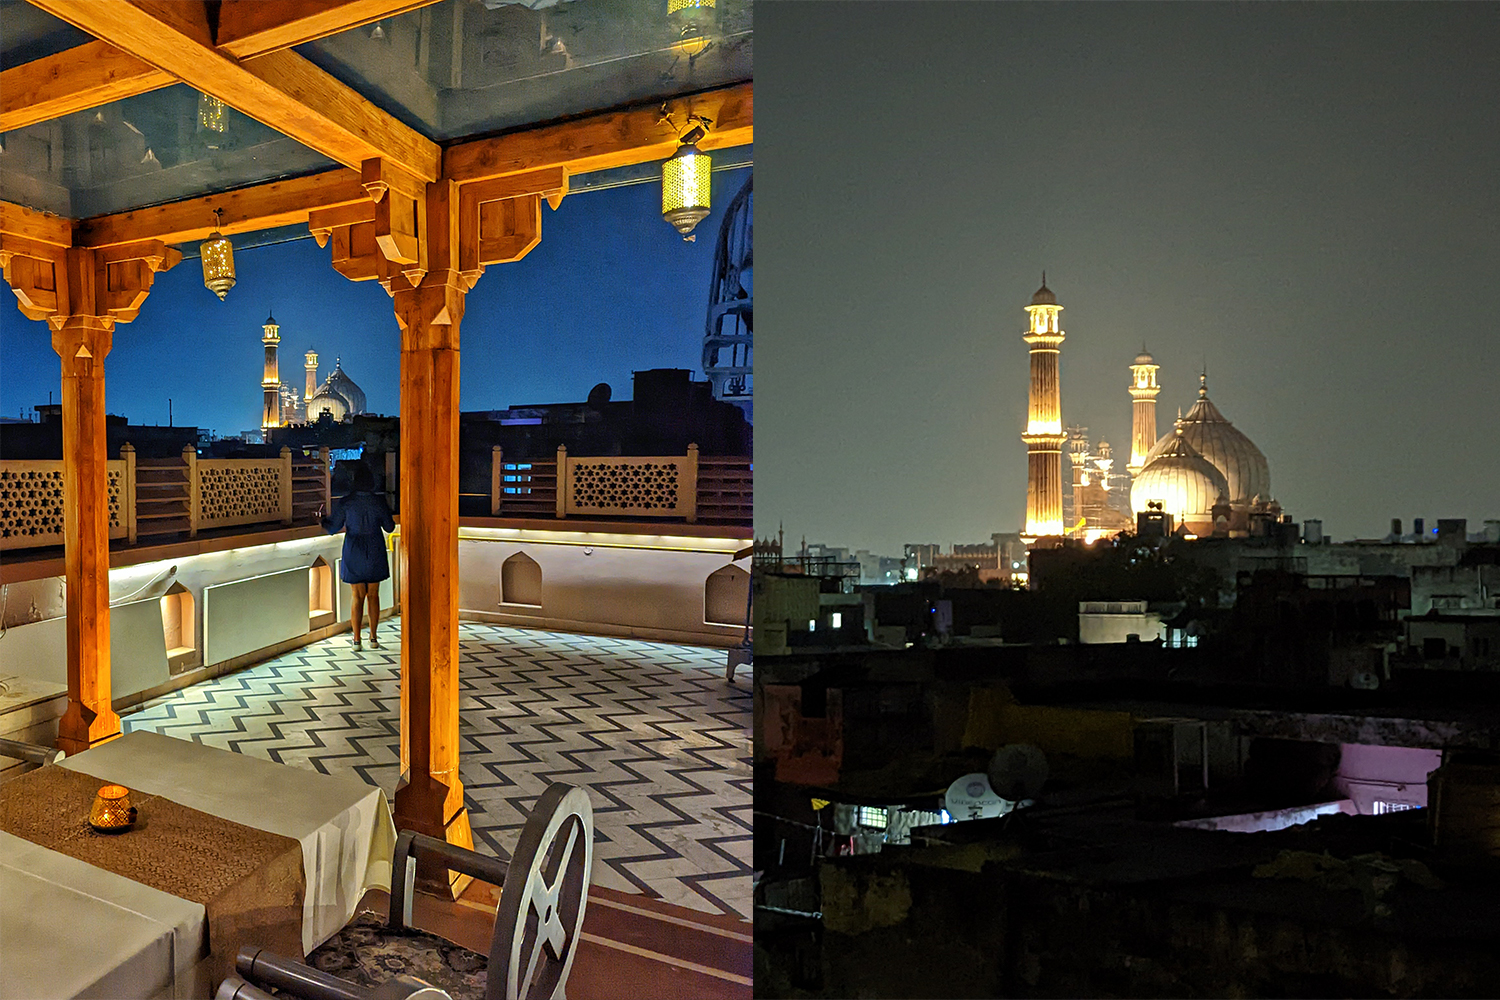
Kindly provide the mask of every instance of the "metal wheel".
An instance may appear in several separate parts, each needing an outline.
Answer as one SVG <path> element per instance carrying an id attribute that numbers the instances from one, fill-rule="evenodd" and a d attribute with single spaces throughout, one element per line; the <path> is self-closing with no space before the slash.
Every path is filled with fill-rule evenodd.
<path id="1" fill-rule="evenodd" d="M 593 859 L 593 828 L 591 804 L 584 790 L 559 783 L 551 785 L 537 803 L 523 829 L 502 888 L 496 920 L 486 992 L 487 1000 L 545 1000 L 564 997 L 564 986 L 575 956 L 583 923 Z"/>

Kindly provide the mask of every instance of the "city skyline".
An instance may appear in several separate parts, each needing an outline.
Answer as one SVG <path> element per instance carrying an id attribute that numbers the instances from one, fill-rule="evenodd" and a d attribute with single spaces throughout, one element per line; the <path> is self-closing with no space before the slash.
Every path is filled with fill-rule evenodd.
<path id="1" fill-rule="evenodd" d="M 715 237 L 725 209 L 748 175 L 747 168 L 715 172 L 711 215 L 698 225 L 696 242 L 686 242 L 660 218 L 660 185 L 649 183 L 573 193 L 556 210 L 544 209 L 542 241 L 523 260 L 489 268 L 469 294 L 462 330 L 463 357 L 461 406 L 465 411 L 582 400 L 599 381 L 611 384 L 616 399 L 629 399 L 631 371 L 662 367 L 689 368 L 702 377 L 700 356 Z M 150 298 L 135 322 L 118 326 L 106 367 L 106 408 L 139 424 L 166 425 L 170 398 L 172 422 L 232 436 L 261 426 L 262 324 L 270 312 L 281 326 L 281 381 L 302 388 L 302 354 L 311 347 L 320 354 L 319 383 L 332 371 L 336 359 L 367 395 L 369 412 L 395 416 L 399 411 L 399 341 L 390 298 L 376 281 L 351 282 L 332 269 L 329 254 L 309 237 L 235 251 L 238 282 L 222 303 L 203 286 L 200 261 L 190 258 L 157 277 Z M 0 313 L 0 339 L 6 359 L 0 367 L 0 416 L 13 418 L 58 397 L 58 361 L 45 324 L 22 317 L 12 303 Z M 569 282 L 589 283 L 591 273 L 612 276 L 599 295 L 559 295 Z M 163 344 L 170 344 L 172 364 L 163 364 Z"/>
<path id="2" fill-rule="evenodd" d="M 1384 536 L 1393 517 L 1493 519 L 1500 467 L 1490 460 L 1500 419 L 1489 346 L 1500 299 L 1493 164 L 1500 159 L 1496 8 L 879 4 L 850 19 L 847 5 L 815 5 L 762 11 L 761 110 L 776 132 L 762 144 L 762 314 L 757 528 L 894 553 L 907 541 L 977 541 L 1022 527 L 1025 505 L 1026 307 L 1045 269 L 1062 311 L 1061 416 L 1128 457 L 1131 440 L 1130 362 L 1144 344 L 1159 365 L 1158 432 L 1193 404 L 1204 366 L 1215 405 L 1269 458 L 1274 496 L 1296 520 L 1319 519 L 1335 539 Z"/>

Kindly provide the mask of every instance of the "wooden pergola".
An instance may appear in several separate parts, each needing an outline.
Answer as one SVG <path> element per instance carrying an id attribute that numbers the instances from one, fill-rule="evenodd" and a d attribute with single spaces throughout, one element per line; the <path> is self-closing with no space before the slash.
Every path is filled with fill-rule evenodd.
<path id="1" fill-rule="evenodd" d="M 36 0 L 32 4 L 94 37 L 88 44 L 0 72 L 0 131 L 8 132 L 182 81 L 343 165 L 337 169 L 94 218 L 67 219 L 0 201 L 0 265 L 25 317 L 47 321 L 62 369 L 68 707 L 60 723 L 59 748 L 75 753 L 120 735 L 120 721 L 111 704 L 104 363 L 117 324 L 133 320 L 149 296 L 154 276 L 181 261 L 174 244 L 200 240 L 216 228 L 226 235 L 305 223 L 339 272 L 352 280 L 378 280 L 391 295 L 401 338 L 402 615 L 401 684 L 403 782 L 394 799 L 398 826 L 472 847 L 458 761 L 458 468 L 460 330 L 466 295 L 489 265 L 518 260 L 541 240 L 542 200 L 557 208 L 573 174 L 666 159 L 677 147 L 677 134 L 658 102 L 440 146 L 290 49 L 297 45 L 424 6 L 434 0 Z M 669 118 L 684 122 L 690 112 L 712 121 L 704 150 L 752 142 L 753 86 L 746 82 L 669 100 Z"/>

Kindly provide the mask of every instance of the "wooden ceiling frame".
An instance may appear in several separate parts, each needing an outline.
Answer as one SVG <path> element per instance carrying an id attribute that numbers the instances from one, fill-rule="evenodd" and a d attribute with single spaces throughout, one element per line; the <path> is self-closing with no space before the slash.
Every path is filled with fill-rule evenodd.
<path id="1" fill-rule="evenodd" d="M 77 246 L 100 247 L 151 239 L 174 243 L 204 239 L 214 228 L 214 209 L 224 211 L 218 230 L 228 235 L 306 222 L 323 246 L 333 228 L 375 219 L 371 171 L 341 169 L 300 178 L 273 182 L 132 211 L 82 220 L 73 226 Z M 632 165 L 667 158 L 676 148 L 676 130 L 661 119 L 661 105 L 652 104 L 454 145 L 445 152 L 445 162 L 464 170 L 463 184 L 510 177 L 505 197 L 541 195 L 555 208 L 566 191 L 553 171 L 561 169 L 565 177 L 589 170 Z M 700 148 L 728 148 L 753 142 L 753 83 L 743 83 L 666 103 L 670 120 L 681 123 L 689 112 L 718 117 Z M 333 215 L 319 215 L 333 209 L 347 210 Z"/>
<path id="2" fill-rule="evenodd" d="M 201 0 L 30 0 L 36 6 L 124 52 L 223 102 L 306 146 L 357 171 L 366 160 L 378 159 L 424 183 L 438 179 L 441 163 L 439 145 L 377 108 L 354 90 L 285 47 L 243 61 L 215 47 L 206 6 Z M 350 4 L 347 11 L 362 17 L 371 12 L 368 5 Z"/>
<path id="3" fill-rule="evenodd" d="M 0 71 L 0 132 L 23 128 L 178 83 L 178 78 L 104 41 L 95 41 Z M 239 60 L 250 59 L 423 7 L 437 0 L 283 0 L 274 4 L 261 0 L 224 0 L 220 7 L 214 48 Z"/>

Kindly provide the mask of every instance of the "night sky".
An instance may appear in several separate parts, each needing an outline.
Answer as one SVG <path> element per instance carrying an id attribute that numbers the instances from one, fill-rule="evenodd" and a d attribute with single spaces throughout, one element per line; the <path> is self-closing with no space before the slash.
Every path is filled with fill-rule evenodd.
<path id="1" fill-rule="evenodd" d="M 1159 433 L 1195 400 L 1200 366 L 1207 364 L 1211 399 L 1269 458 L 1274 495 L 1296 519 L 1321 518 L 1335 540 L 1385 535 L 1391 517 L 1468 517 L 1471 532 L 1500 514 L 1500 9 L 1493 4 L 763 4 L 757 8 L 760 324 L 757 352 L 757 530 L 900 555 L 902 542 L 973 542 L 1020 528 L 1024 516 L 1027 367 L 1023 311 L 1044 270 L 1063 308 L 1062 415 L 1129 458 L 1128 364 L 1145 342 L 1160 366 Z"/>
<path id="2" fill-rule="evenodd" d="M 489 267 L 468 298 L 461 330 L 462 406 L 465 410 L 500 409 L 512 405 L 582 401 L 598 382 L 610 382 L 616 400 L 631 398 L 631 371 L 660 367 L 691 368 L 701 380 L 702 343 L 715 238 L 727 206 L 748 175 L 744 169 L 714 173 L 713 213 L 697 226 L 698 241 L 688 244 L 660 218 L 660 187 L 652 183 L 570 194 L 556 211 L 544 207 L 542 242 L 519 262 Z M 203 286 L 200 262 L 194 258 L 159 276 L 137 320 L 118 326 L 106 365 L 107 410 L 137 422 L 166 424 L 171 397 L 174 423 L 214 429 L 223 436 L 258 427 L 261 407 L 262 324 L 271 310 L 281 327 L 280 376 L 300 389 L 304 381 L 302 354 L 312 345 L 320 352 L 320 382 L 340 356 L 345 370 L 365 392 L 370 412 L 399 414 L 399 334 L 390 299 L 377 282 L 350 282 L 332 269 L 328 250 L 307 239 L 235 252 L 238 281 L 223 303 Z M 16 417 L 59 391 L 59 367 L 45 324 L 26 321 L 9 301 L 0 312 L 0 415 Z"/>

